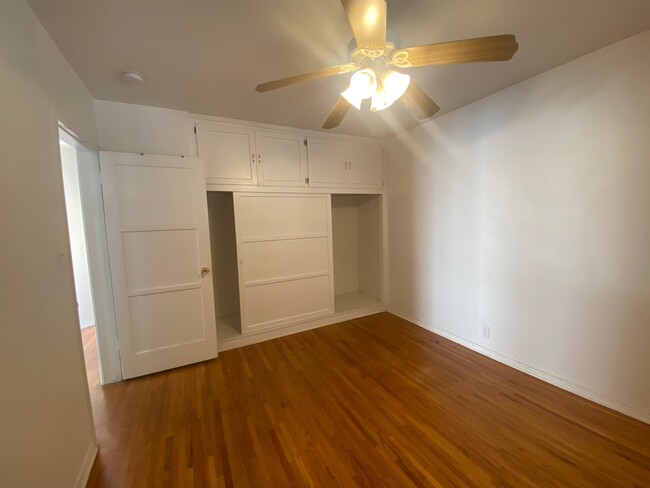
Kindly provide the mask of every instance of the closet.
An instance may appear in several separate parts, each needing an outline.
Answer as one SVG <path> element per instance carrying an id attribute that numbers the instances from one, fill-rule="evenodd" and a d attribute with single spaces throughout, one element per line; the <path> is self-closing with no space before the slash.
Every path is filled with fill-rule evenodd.
<path id="1" fill-rule="evenodd" d="M 254 336 L 269 338 L 296 331 L 336 322 L 381 311 L 383 306 L 383 267 L 382 194 L 353 194 L 262 192 L 211 192 L 208 196 L 213 288 L 218 341 L 220 350 L 255 342 Z"/>
<path id="2" fill-rule="evenodd" d="M 361 195 L 331 194 L 335 305 L 335 312 L 340 313 L 380 305 L 383 301 L 382 216 L 382 195 Z"/>
<path id="3" fill-rule="evenodd" d="M 210 237 L 214 299 L 218 342 L 228 340 L 241 335 L 241 325 L 236 236 L 233 200 L 233 192 L 208 192 L 208 213 Z"/>
<path id="4" fill-rule="evenodd" d="M 208 199 L 214 302 L 219 350 L 225 350 L 386 310 L 384 250 L 384 198 L 381 147 L 376 141 L 262 125 L 196 118 L 194 128 L 197 155 L 204 161 Z"/>
<path id="5" fill-rule="evenodd" d="M 386 311 L 385 246 L 385 195 L 380 144 L 373 140 L 219 119 L 196 119 L 192 127 L 195 156 L 170 156 L 104 152 L 100 153 L 112 279 L 124 379 L 213 358 L 222 351 Z"/>

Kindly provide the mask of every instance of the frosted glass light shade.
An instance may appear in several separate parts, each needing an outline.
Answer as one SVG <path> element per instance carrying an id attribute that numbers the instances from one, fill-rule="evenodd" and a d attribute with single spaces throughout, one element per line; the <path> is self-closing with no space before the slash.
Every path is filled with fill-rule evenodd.
<path id="1" fill-rule="evenodd" d="M 341 95 L 350 103 L 358 109 L 360 109 L 362 100 L 372 97 L 377 89 L 377 79 L 373 70 L 369 69 L 364 69 L 354 73 L 350 81 L 350 85 Z"/>
<path id="2" fill-rule="evenodd" d="M 383 74 L 382 81 L 383 87 L 390 102 L 387 106 L 388 106 L 401 97 L 406 91 L 410 83 L 410 76 L 393 70 L 388 70 Z"/>

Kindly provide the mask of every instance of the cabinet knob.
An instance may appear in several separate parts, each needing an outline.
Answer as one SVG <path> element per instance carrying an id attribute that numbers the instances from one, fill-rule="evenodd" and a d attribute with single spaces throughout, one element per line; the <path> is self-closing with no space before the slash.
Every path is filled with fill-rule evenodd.
<path id="1" fill-rule="evenodd" d="M 200 272 L 201 276 L 202 277 L 206 276 L 208 273 L 209 275 L 210 269 L 207 267 L 203 267 Z"/>

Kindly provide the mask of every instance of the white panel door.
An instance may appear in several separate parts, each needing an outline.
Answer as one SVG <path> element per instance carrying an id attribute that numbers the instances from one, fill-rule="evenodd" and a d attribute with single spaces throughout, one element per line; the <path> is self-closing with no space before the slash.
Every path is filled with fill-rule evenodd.
<path id="1" fill-rule="evenodd" d="M 350 151 L 348 169 L 348 182 L 350 187 L 383 187 L 383 177 L 380 148 L 377 144 L 354 143 L 350 145 Z"/>
<path id="2" fill-rule="evenodd" d="M 260 185 L 271 186 L 306 186 L 306 149 L 303 136 L 294 133 L 278 131 L 267 131 L 255 130 L 256 144 L 258 155 L 258 177 Z"/>
<path id="3" fill-rule="evenodd" d="M 285 325 L 333 313 L 334 307 L 330 196 L 315 194 L 284 194 L 236 193 L 234 197 L 239 270 L 242 333 Z"/>
<path id="4" fill-rule="evenodd" d="M 348 144 L 342 141 L 331 139 L 312 137 L 308 137 L 308 153 L 309 187 L 323 187 L 328 188 L 347 187 L 347 173 L 346 169 L 348 158 Z"/>
<path id="5" fill-rule="evenodd" d="M 217 357 L 216 328 L 212 278 L 201 269 L 211 267 L 205 176 L 202 161 L 196 158 L 100 152 L 110 262 L 123 374 L 126 379 Z"/>
<path id="6" fill-rule="evenodd" d="M 214 184 L 256 185 L 258 181 L 254 130 L 250 128 L 227 124 L 211 123 L 196 123 L 196 129 L 197 151 L 200 158 L 204 161 L 207 183 Z"/>

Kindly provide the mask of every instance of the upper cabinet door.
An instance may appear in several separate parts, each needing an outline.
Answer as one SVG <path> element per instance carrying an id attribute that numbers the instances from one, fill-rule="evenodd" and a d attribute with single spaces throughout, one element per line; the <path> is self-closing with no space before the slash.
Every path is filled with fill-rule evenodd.
<path id="1" fill-rule="evenodd" d="M 255 144 L 255 129 L 226 124 L 212 123 L 197 123 L 196 128 L 197 148 L 198 154 L 203 160 L 205 164 L 207 184 L 215 184 L 256 185 L 258 177 L 257 170 Z"/>
<path id="2" fill-rule="evenodd" d="M 258 176 L 260 185 L 271 186 L 306 186 L 306 153 L 303 135 L 279 131 L 256 130 L 255 134 L 258 160 Z"/>
<path id="3" fill-rule="evenodd" d="M 347 143 L 332 139 L 308 137 L 308 151 L 309 187 L 335 188 L 347 186 L 347 165 L 349 148 Z"/>
<path id="4" fill-rule="evenodd" d="M 383 187 L 383 174 L 381 160 L 381 150 L 378 144 L 370 144 L 354 143 L 350 145 L 350 153 L 348 165 L 348 182 L 351 187 Z"/>

